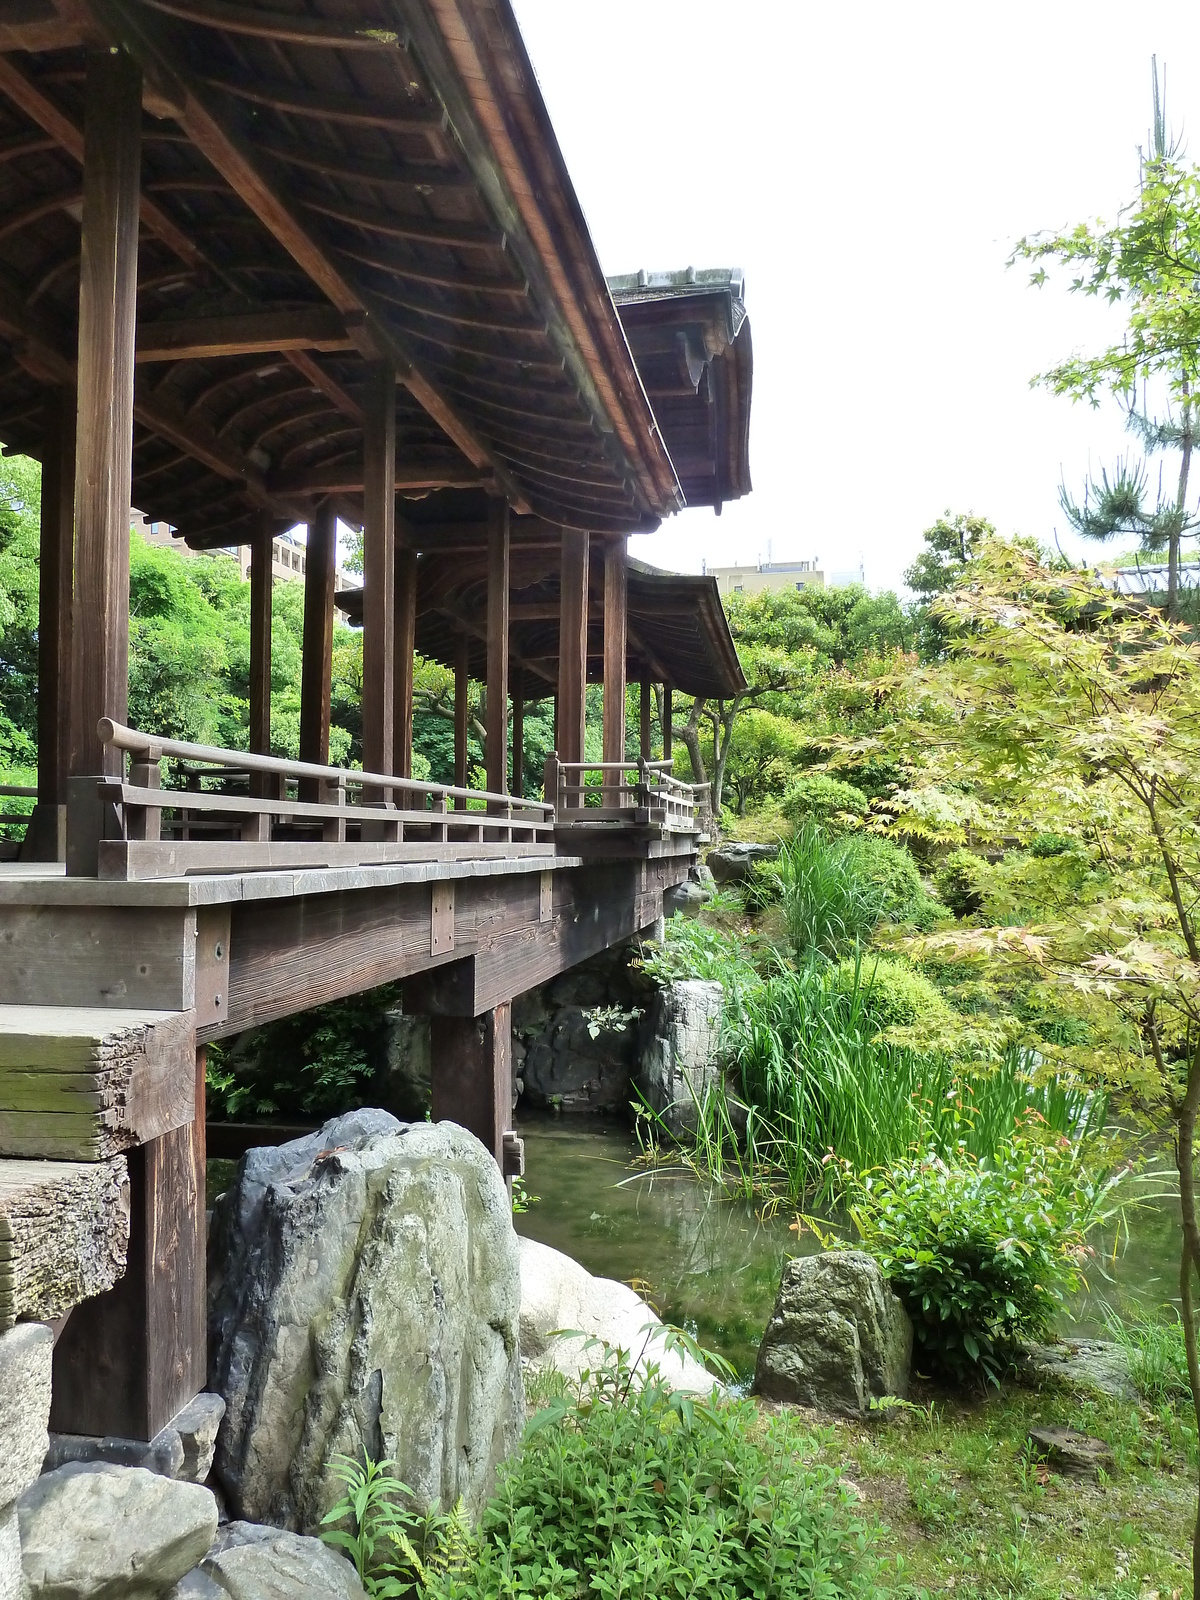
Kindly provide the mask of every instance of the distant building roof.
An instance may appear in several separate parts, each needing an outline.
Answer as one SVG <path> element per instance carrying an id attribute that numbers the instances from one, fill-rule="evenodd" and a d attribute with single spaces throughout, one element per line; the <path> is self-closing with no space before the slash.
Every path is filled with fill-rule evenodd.
<path id="1" fill-rule="evenodd" d="M 1139 563 L 1135 565 L 1101 570 L 1098 576 L 1117 593 L 1132 596 L 1167 593 L 1169 570 L 1168 563 Z M 1180 588 L 1200 590 L 1200 562 L 1180 563 L 1178 570 Z"/>

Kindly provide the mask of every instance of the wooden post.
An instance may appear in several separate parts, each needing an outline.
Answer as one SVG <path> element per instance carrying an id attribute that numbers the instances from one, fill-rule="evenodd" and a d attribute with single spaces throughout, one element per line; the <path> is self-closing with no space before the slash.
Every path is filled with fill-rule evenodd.
<path id="1" fill-rule="evenodd" d="M 561 549 L 559 664 L 558 673 L 558 705 L 556 745 L 561 761 L 576 764 L 583 760 L 586 707 L 589 534 L 573 529 L 563 529 Z M 579 803 L 576 795 L 571 803 Z"/>
<path id="2" fill-rule="evenodd" d="M 252 753 L 271 754 L 271 650 L 274 520 L 266 515 L 250 547 L 250 608 L 249 749 Z M 306 556 L 306 601 L 312 553 L 311 545 Z"/>
<path id="3" fill-rule="evenodd" d="M 653 706 L 651 681 L 648 676 L 643 675 L 640 681 L 639 696 L 639 730 L 640 736 L 639 747 L 641 758 L 648 760 L 653 756 L 652 736 L 652 712 Z"/>
<path id="4" fill-rule="evenodd" d="M 41 500 L 38 647 L 38 801 L 30 827 L 30 852 L 36 861 L 65 861 L 67 783 L 70 765 L 71 611 L 72 606 L 77 399 L 73 389 L 48 388 L 43 407 L 42 491 Z"/>
<path id="5" fill-rule="evenodd" d="M 487 590 L 487 633 L 486 788 L 493 793 L 508 793 L 508 719 L 509 543 L 509 509 L 506 501 L 494 497 L 489 501 Z"/>
<path id="6" fill-rule="evenodd" d="M 75 1307 L 54 1349 L 51 1429 L 61 1432 L 150 1440 L 205 1387 L 207 1361 L 205 1201 L 205 1049 L 196 1053 L 196 1121 L 133 1150 L 128 1156 L 131 1206 L 129 1255 L 125 1276 L 110 1290 Z"/>
<path id="7" fill-rule="evenodd" d="M 331 500 L 321 505 L 308 526 L 302 651 L 299 759 L 321 765 L 328 764 L 332 662 L 332 641 L 336 563 L 336 513 Z M 319 800 L 318 780 L 301 780 L 301 798 L 312 801 Z"/>
<path id="8" fill-rule="evenodd" d="M 362 719 L 363 723 L 363 768 L 368 771 L 390 773 L 393 769 L 393 709 L 395 454 L 395 370 L 388 361 L 368 363 L 364 410 L 364 523 L 363 554 L 364 570 Z"/>
<path id="9" fill-rule="evenodd" d="M 128 721 L 128 598 L 135 332 L 139 217 L 142 78 L 140 68 L 123 50 L 95 50 L 87 56 L 86 76 L 77 386 L 77 428 L 75 486 L 75 548 L 72 633 L 71 770 L 73 775 L 120 774 L 124 753 L 101 742 L 96 728 L 100 717 Z"/>
<path id="10" fill-rule="evenodd" d="M 471 1131 L 489 1150 L 504 1171 L 504 1136 L 510 1126 L 512 1107 L 511 1033 L 511 1003 L 506 1001 L 477 1018 L 431 1017 L 432 1115 L 434 1121 L 450 1120 Z"/>
<path id="11" fill-rule="evenodd" d="M 395 547 L 395 617 L 393 714 L 394 718 L 393 745 L 394 771 L 402 777 L 412 777 L 413 701 L 413 673 L 417 588 L 417 553 L 397 540 Z"/>
<path id="12" fill-rule="evenodd" d="M 624 538 L 606 545 L 604 559 L 603 671 L 603 761 L 617 763 L 625 760 L 626 622 L 627 596 L 626 548 Z M 612 793 L 606 804 L 619 804 L 620 773 L 605 774 L 605 787 Z"/>
<path id="13" fill-rule="evenodd" d="M 672 722 L 673 706 L 673 693 L 672 688 L 668 683 L 663 690 L 662 731 L 664 761 L 669 761 L 673 759 L 673 726 Z"/>
<path id="14" fill-rule="evenodd" d="M 513 668 L 511 689 L 512 703 L 512 777 L 510 793 L 518 797 L 524 797 L 523 763 L 524 759 L 524 734 L 523 730 L 525 690 L 523 669 L 519 666 Z"/>
<path id="15" fill-rule="evenodd" d="M 455 742 L 455 787 L 467 788 L 468 766 L 469 699 L 469 640 L 465 632 L 457 635 L 455 651 L 454 734 Z M 466 802 L 460 798 L 456 803 L 456 809 L 465 809 Z"/>

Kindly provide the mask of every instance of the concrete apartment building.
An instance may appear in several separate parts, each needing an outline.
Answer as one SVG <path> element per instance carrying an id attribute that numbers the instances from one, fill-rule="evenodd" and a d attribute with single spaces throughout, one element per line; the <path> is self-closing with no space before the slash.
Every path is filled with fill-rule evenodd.
<path id="1" fill-rule="evenodd" d="M 767 591 L 797 590 L 802 591 L 808 588 L 824 588 L 825 576 L 814 561 L 768 562 L 744 566 L 711 566 L 705 563 L 703 569 L 705 574 L 716 578 L 722 599 L 732 594 L 755 594 Z"/>
<path id="2" fill-rule="evenodd" d="M 272 540 L 272 581 L 304 581 L 307 548 L 288 531 Z M 186 558 L 198 554 L 172 534 L 169 523 L 149 521 L 140 511 L 131 510 L 131 525 L 134 531 L 151 544 L 176 550 Z M 248 579 L 251 555 L 250 546 L 242 545 L 230 549 L 230 553 L 236 556 L 243 581 Z M 358 587 L 362 580 L 356 575 L 348 574 L 338 569 L 335 580 L 337 591 Z"/>

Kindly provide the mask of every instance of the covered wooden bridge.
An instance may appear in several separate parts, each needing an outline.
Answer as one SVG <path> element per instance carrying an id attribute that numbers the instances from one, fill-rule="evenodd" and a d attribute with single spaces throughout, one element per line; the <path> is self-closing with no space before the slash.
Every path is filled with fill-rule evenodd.
<path id="1" fill-rule="evenodd" d="M 719 505 L 746 492 L 751 350 L 740 275 L 725 271 L 603 277 L 507 0 L 14 0 L 0 11 L 0 441 L 43 462 L 37 807 L 17 859 L 0 872 L 0 1319 L 59 1315 L 23 1261 L 12 1193 L 82 1163 L 128 1163 L 132 1237 L 124 1277 L 71 1312 L 55 1348 L 55 1428 L 149 1439 L 204 1385 L 204 1060 L 205 1041 L 386 981 L 406 980 L 406 1006 L 434 1017 L 435 1111 L 471 1126 L 511 1172 L 509 1006 L 513 995 L 652 923 L 695 860 L 703 798 L 670 774 L 672 691 L 729 696 L 743 680 L 713 580 L 662 574 L 628 559 L 625 541 L 685 505 Z M 127 727 L 129 506 L 134 505 L 197 549 L 252 547 L 251 726 L 248 752 L 216 751 Z M 300 760 L 270 755 L 271 538 L 299 521 L 308 525 Z M 340 601 L 363 627 L 362 770 L 329 767 L 331 647 L 337 519 L 363 529 L 364 588 Z M 457 784 L 445 788 L 411 779 L 413 650 L 455 671 Z M 541 797 L 521 793 L 523 705 L 554 696 L 557 747 Z M 467 686 L 486 685 L 486 789 L 467 786 Z M 584 762 L 587 683 L 603 684 L 603 762 Z M 642 684 L 639 755 L 626 745 L 626 683 Z M 650 747 L 656 694 L 664 748 Z"/>

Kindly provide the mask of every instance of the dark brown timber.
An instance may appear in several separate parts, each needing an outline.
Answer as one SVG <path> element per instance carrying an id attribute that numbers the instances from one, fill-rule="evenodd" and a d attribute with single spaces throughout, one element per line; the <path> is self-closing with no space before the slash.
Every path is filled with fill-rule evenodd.
<path id="1" fill-rule="evenodd" d="M 336 563 L 336 514 L 331 502 L 322 505 L 309 525 L 305 579 L 299 759 L 322 765 L 328 764 L 332 662 L 332 636 Z M 302 787 L 302 799 L 317 799 L 315 787 L 310 792 Z"/>
<path id="2" fill-rule="evenodd" d="M 271 650 L 273 535 L 275 526 L 272 519 L 265 517 L 251 546 L 250 567 L 250 668 L 249 683 L 250 705 L 249 747 L 251 752 L 269 754 L 271 749 Z M 312 552 L 310 547 L 306 564 L 306 588 Z"/>
<path id="3" fill-rule="evenodd" d="M 434 1121 L 450 1120 L 468 1129 L 492 1152 L 499 1166 L 504 1169 L 504 1137 L 511 1119 L 511 1002 L 503 1002 L 479 1017 L 434 1017 L 431 1022 L 432 1110 Z"/>
<path id="4" fill-rule="evenodd" d="M 507 769 L 508 739 L 507 708 L 509 646 L 509 510 L 507 502 L 492 498 L 489 502 L 487 589 L 487 627 L 486 788 L 494 793 L 508 793 Z"/>
<path id="5" fill-rule="evenodd" d="M 511 684 L 512 712 L 512 779 L 510 792 L 517 796 L 524 796 L 523 770 L 524 756 L 524 718 L 525 688 L 523 667 L 513 666 Z"/>
<path id="6" fill-rule="evenodd" d="M 639 750 L 642 758 L 648 760 L 652 758 L 652 686 L 648 676 L 643 675 L 640 681 L 639 694 Z"/>
<path id="7" fill-rule="evenodd" d="M 572 529 L 563 529 L 561 548 L 560 629 L 558 678 L 559 692 L 558 723 L 558 753 L 564 762 L 580 762 L 583 758 L 587 664 L 587 642 L 589 534 Z"/>
<path id="8" fill-rule="evenodd" d="M 367 365 L 365 408 L 363 570 L 364 585 L 362 721 L 364 769 L 378 773 L 392 772 L 393 716 L 394 581 L 395 465 L 395 368 L 387 361 L 375 361 Z"/>
<path id="9" fill-rule="evenodd" d="M 627 576 L 625 543 L 623 539 L 609 543 L 605 548 L 603 629 L 604 645 L 603 687 L 603 760 L 606 764 L 625 760 L 626 626 L 627 602 Z M 619 779 L 619 774 L 606 774 L 606 787 Z"/>
<path id="10" fill-rule="evenodd" d="M 412 777 L 413 704 L 413 656 L 415 645 L 417 586 L 417 556 L 413 549 L 397 540 L 395 551 L 395 630 L 394 663 L 395 677 L 393 710 L 394 718 L 393 750 L 396 774 L 406 777 Z"/>
<path id="11" fill-rule="evenodd" d="M 71 616 L 72 605 L 76 434 L 76 397 L 73 389 L 54 387 L 47 390 L 44 405 L 40 539 L 38 658 L 38 799 L 35 819 L 31 826 L 33 855 L 44 862 L 65 859 L 65 812 L 70 756 Z"/>
<path id="12" fill-rule="evenodd" d="M 467 788 L 468 762 L 469 706 L 469 641 L 466 633 L 458 633 L 455 642 L 454 736 L 455 740 L 455 787 Z M 460 809 L 465 808 L 465 800 L 458 800 L 455 805 Z"/>

